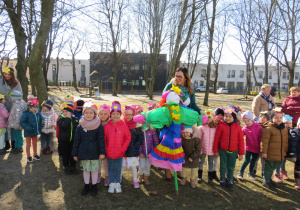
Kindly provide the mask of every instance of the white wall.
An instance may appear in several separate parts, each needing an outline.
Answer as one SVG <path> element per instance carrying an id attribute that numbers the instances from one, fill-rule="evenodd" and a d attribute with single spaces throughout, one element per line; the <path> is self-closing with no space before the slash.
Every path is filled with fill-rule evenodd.
<path id="1" fill-rule="evenodd" d="M 62 58 L 60 59 L 59 60 L 59 66 L 58 81 L 73 81 L 73 77 L 72 66 L 70 62 L 72 60 L 68 59 L 64 59 Z M 90 64 L 89 60 L 78 59 L 77 58 L 75 62 L 76 72 L 76 76 L 77 82 L 80 81 L 81 75 L 81 69 L 83 65 L 85 66 L 85 70 L 86 84 L 89 84 L 90 80 L 89 73 L 90 75 Z M 51 58 L 48 72 L 47 77 L 49 81 L 53 81 L 53 68 L 55 64 L 55 67 L 57 63 L 56 59 Z"/>
<path id="2" fill-rule="evenodd" d="M 217 85 L 219 88 L 219 82 L 224 82 L 226 88 L 230 86 L 230 85 L 234 85 L 235 90 L 239 84 L 243 83 L 243 88 L 246 88 L 246 65 L 238 65 L 224 64 L 220 64 L 219 67 L 218 83 Z M 206 74 L 207 64 L 199 64 L 196 68 L 192 80 L 193 84 L 198 83 L 198 86 L 206 85 L 206 79 L 202 75 L 204 69 Z M 277 74 L 275 70 L 276 66 L 269 66 L 269 84 L 272 86 L 277 86 Z M 258 83 L 263 83 L 264 70 L 264 66 L 255 66 L 255 72 L 256 78 Z M 281 88 L 287 88 L 289 80 L 288 78 L 289 74 L 287 69 L 283 69 L 281 75 Z M 297 84 L 299 80 L 300 69 L 300 65 L 296 65 L 295 72 L 294 83 Z M 235 77 L 228 78 L 229 69 L 231 73 L 233 69 L 235 72 Z M 211 80 L 214 80 L 214 67 L 212 64 L 211 69 L 212 69 L 211 76 Z M 251 80 L 253 86 L 254 84 L 254 80 L 253 73 L 251 73 Z M 244 71 L 243 77 L 240 76 L 241 71 Z M 297 72 L 298 74 L 298 78 L 295 78 Z M 285 74 L 286 78 L 283 78 Z"/>

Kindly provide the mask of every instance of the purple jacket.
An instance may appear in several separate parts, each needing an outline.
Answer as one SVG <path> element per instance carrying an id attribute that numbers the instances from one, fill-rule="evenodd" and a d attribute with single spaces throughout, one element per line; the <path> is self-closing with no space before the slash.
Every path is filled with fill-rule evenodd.
<path id="1" fill-rule="evenodd" d="M 250 127 L 245 125 L 242 130 L 243 130 L 243 133 L 246 137 L 245 150 L 249 152 L 258 153 L 260 153 L 260 146 L 262 131 L 262 127 L 256 122 L 254 122 Z"/>
<path id="2" fill-rule="evenodd" d="M 148 131 L 144 131 L 144 135 L 146 138 L 146 146 L 145 143 L 145 139 L 142 145 L 140 147 L 139 155 L 144 154 L 146 156 L 148 156 L 151 152 L 159 143 L 158 137 L 154 128 L 153 130 L 150 129 L 146 130 Z"/>
<path id="3" fill-rule="evenodd" d="M 9 116 L 9 114 L 6 108 L 3 104 L 0 103 L 0 129 L 6 128 L 7 126 L 7 120 Z"/>

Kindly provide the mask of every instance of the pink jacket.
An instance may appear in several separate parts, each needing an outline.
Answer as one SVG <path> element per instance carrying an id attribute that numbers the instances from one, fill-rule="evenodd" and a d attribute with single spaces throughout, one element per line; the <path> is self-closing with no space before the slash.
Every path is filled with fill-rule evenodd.
<path id="1" fill-rule="evenodd" d="M 7 128 L 7 120 L 9 116 L 9 114 L 6 108 L 3 104 L 0 104 L 0 129 Z"/>
<path id="2" fill-rule="evenodd" d="M 201 154 L 212 155 L 214 155 L 213 149 L 214 139 L 216 131 L 216 128 L 211 128 L 207 125 L 202 125 L 198 127 L 199 133 L 199 137 L 201 140 Z"/>
<path id="3" fill-rule="evenodd" d="M 254 122 L 250 127 L 245 125 L 242 130 L 243 130 L 243 133 L 246 137 L 245 150 L 249 152 L 258 153 L 260 153 L 260 146 L 262 131 L 262 127 L 256 122 Z"/>

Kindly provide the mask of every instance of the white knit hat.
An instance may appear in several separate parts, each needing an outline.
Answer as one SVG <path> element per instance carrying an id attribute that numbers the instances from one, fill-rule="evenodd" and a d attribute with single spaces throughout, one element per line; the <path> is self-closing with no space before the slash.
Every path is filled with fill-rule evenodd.
<path id="1" fill-rule="evenodd" d="M 245 111 L 242 115 L 242 119 L 248 119 L 253 121 L 253 113 L 249 110 Z"/>
<path id="2" fill-rule="evenodd" d="M 184 126 L 184 128 L 183 132 L 188 132 L 193 133 L 192 127 L 190 126 Z"/>

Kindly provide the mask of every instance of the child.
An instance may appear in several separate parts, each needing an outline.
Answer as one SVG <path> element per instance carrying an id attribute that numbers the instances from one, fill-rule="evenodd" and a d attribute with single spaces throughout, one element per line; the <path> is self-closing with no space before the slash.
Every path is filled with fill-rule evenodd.
<path id="1" fill-rule="evenodd" d="M 12 92 L 11 97 L 13 104 L 9 117 L 8 122 L 8 128 L 11 128 L 15 139 L 15 150 L 14 148 L 11 152 L 17 154 L 15 153 L 19 153 L 23 152 L 23 143 L 22 128 L 20 125 L 20 120 L 24 110 L 26 110 L 27 106 L 27 105 L 25 102 L 21 101 L 22 97 L 22 95 L 19 91 L 15 90 L 13 91 Z"/>
<path id="2" fill-rule="evenodd" d="M 53 152 L 50 147 L 50 142 L 52 141 L 53 137 L 53 133 L 55 129 L 56 122 L 58 117 L 54 111 L 52 107 L 53 107 L 53 102 L 50 100 L 48 100 L 42 103 L 42 105 L 41 118 L 42 116 L 42 127 L 40 139 L 41 141 L 41 149 L 43 154 L 52 154 Z"/>
<path id="3" fill-rule="evenodd" d="M 5 137 L 6 130 L 7 126 L 7 120 L 9 116 L 9 114 L 5 106 L 6 100 L 4 95 L 0 94 L 0 155 L 2 155 L 6 153 L 6 150 L 4 149 Z"/>
<path id="4" fill-rule="evenodd" d="M 73 114 L 79 119 L 81 119 L 82 115 L 83 115 L 82 112 L 83 107 L 85 102 L 82 100 L 81 99 L 77 100 L 74 104 L 74 112 Z"/>
<path id="5" fill-rule="evenodd" d="M 243 159 L 244 151 L 244 142 L 242 129 L 238 122 L 237 123 L 236 114 L 233 108 L 229 106 L 225 109 L 225 113 L 224 120 L 220 122 L 217 127 L 216 134 L 214 140 L 213 151 L 216 157 L 220 155 L 220 185 L 223 189 L 226 186 L 229 188 L 233 188 L 233 175 L 235 168 L 237 154 L 239 154 L 238 159 L 241 160 Z M 226 185 L 225 180 L 225 176 L 226 170 L 228 171 L 227 178 L 228 181 Z"/>
<path id="6" fill-rule="evenodd" d="M 198 129 L 199 131 L 199 137 L 201 140 L 201 152 L 199 168 L 198 173 L 198 181 L 202 183 L 202 180 L 203 166 L 205 162 L 206 156 L 208 156 L 208 162 L 207 160 L 208 170 L 208 183 L 212 183 L 214 178 L 217 182 L 219 182 L 219 178 L 218 178 L 216 173 L 218 165 L 218 157 L 214 156 L 213 147 L 214 139 L 216 131 L 216 127 L 215 123 L 213 119 L 214 115 L 212 109 L 206 109 L 204 113 L 208 118 L 206 124 L 204 121 L 202 124 Z"/>
<path id="7" fill-rule="evenodd" d="M 103 126 L 105 125 L 109 122 L 110 114 L 110 107 L 108 105 L 104 104 L 102 106 L 101 104 L 99 111 L 98 116 L 101 122 L 102 127 Z M 106 157 L 102 161 L 102 163 L 104 167 L 105 171 L 105 177 L 104 186 L 109 186 L 109 182 L 108 165 L 108 161 Z M 99 170 L 97 183 L 100 183 L 101 181 L 101 167 Z"/>
<path id="8" fill-rule="evenodd" d="M 288 132 L 283 122 L 283 113 L 281 112 L 281 108 L 276 108 L 272 114 L 271 118 L 273 122 L 263 128 L 262 135 L 262 147 L 261 145 L 262 156 L 265 160 L 265 164 L 263 180 L 263 185 L 269 187 L 272 191 L 276 188 L 275 184 L 271 178 L 274 171 L 277 167 L 284 159 L 285 156 L 288 149 Z"/>
<path id="9" fill-rule="evenodd" d="M 151 128 L 148 126 L 146 127 L 149 128 L 145 131 L 144 132 L 144 140 L 140 148 L 139 153 L 140 160 L 139 175 L 139 182 L 142 182 L 144 179 L 144 183 L 147 185 L 151 184 L 150 183 L 148 177 L 149 179 L 150 173 L 151 163 L 148 156 L 151 152 L 159 143 L 158 137 L 156 133 L 155 129 Z"/>
<path id="10" fill-rule="evenodd" d="M 101 162 L 105 157 L 105 146 L 104 131 L 100 121 L 97 115 L 97 108 L 93 101 L 88 101 L 83 106 L 83 117 L 79 120 L 79 125 L 76 130 L 74 141 L 73 150 L 72 154 L 75 161 L 79 160 L 83 168 L 83 174 L 85 186 L 80 195 L 86 195 L 91 189 L 91 195 L 96 197 L 97 193 L 97 184 L 98 172 L 101 167 Z M 92 183 L 90 187 L 90 177 L 92 178 Z"/>
<path id="11" fill-rule="evenodd" d="M 221 121 L 224 119 L 224 115 L 225 115 L 223 107 L 220 107 L 214 110 L 214 112 L 215 115 L 214 120 L 216 125 L 218 125 L 220 122 Z"/>
<path id="12" fill-rule="evenodd" d="M 295 162 L 294 172 L 295 184 L 295 189 L 296 189 L 300 190 L 300 119 L 299 117 L 297 124 L 297 128 L 291 129 L 290 131 L 289 144 L 289 148 L 290 154 L 292 157 L 292 161 Z"/>
<path id="13" fill-rule="evenodd" d="M 285 169 L 286 159 L 286 157 L 285 157 L 283 162 L 280 163 L 276 169 L 273 180 L 278 183 L 283 183 L 282 179 L 287 180 L 289 180 L 289 178 Z M 289 115 L 284 115 L 283 120 L 283 122 L 288 131 L 288 135 L 290 135 L 289 130 L 293 127 L 292 120 L 294 118 Z"/>
<path id="14" fill-rule="evenodd" d="M 135 107 L 135 111 L 136 115 L 138 115 L 142 113 L 143 111 L 143 107 L 142 107 L 139 105 L 132 105 Z"/>
<path id="15" fill-rule="evenodd" d="M 193 138 L 192 135 L 193 132 L 192 127 L 188 126 L 184 126 L 184 129 L 182 133 L 182 145 L 185 155 L 185 162 L 182 166 L 182 180 L 180 183 L 181 185 L 185 185 L 187 178 L 187 171 L 189 167 L 191 170 L 191 175 L 190 182 L 191 188 L 196 188 L 196 184 L 195 181 L 197 178 L 197 174 L 199 163 L 199 159 L 201 152 L 201 143 L 199 138 L 197 137 Z"/>
<path id="16" fill-rule="evenodd" d="M 34 99 L 30 99 L 27 104 L 28 109 L 25 110 L 22 115 L 20 120 L 20 124 L 24 130 L 24 135 L 26 138 L 26 144 L 27 162 L 29 163 L 33 162 L 30 152 L 31 142 L 32 140 L 33 152 L 33 159 L 36 160 L 40 160 L 40 158 L 37 154 L 37 137 L 41 132 L 42 123 L 42 119 L 40 114 L 41 113 L 37 112 L 39 102 L 35 97 Z"/>
<path id="17" fill-rule="evenodd" d="M 122 113 L 121 110 L 121 104 L 117 101 L 113 101 L 110 113 L 111 119 L 108 124 L 104 125 L 105 142 L 106 150 L 106 155 L 108 159 L 109 181 L 110 182 L 108 192 L 113 194 L 115 189 L 117 193 L 121 193 L 122 191 L 120 183 L 121 177 L 121 171 L 123 159 L 125 152 L 130 144 L 131 138 L 131 134 L 128 128 L 124 122 L 120 118 Z"/>
<path id="18" fill-rule="evenodd" d="M 257 158 L 258 158 L 260 151 L 260 144 L 261 140 L 262 128 L 258 123 L 254 121 L 252 112 L 248 110 L 243 114 L 242 113 L 242 118 L 245 124 L 245 125 L 242 130 L 244 135 L 246 136 L 245 151 L 245 158 L 244 163 L 243 163 L 237 176 L 238 179 L 242 180 L 244 179 L 243 177 L 244 171 L 250 162 L 250 164 L 248 176 L 251 180 L 256 181 L 256 178 L 254 177 L 253 170 Z"/>
<path id="19" fill-rule="evenodd" d="M 149 111 L 153 110 L 156 106 L 157 105 L 153 102 L 149 102 L 147 106 L 147 107 Z"/>
<path id="20" fill-rule="evenodd" d="M 131 135 L 131 140 L 129 145 L 125 153 L 125 155 L 123 159 L 123 164 L 122 173 L 125 167 L 129 168 L 129 166 L 132 170 L 134 188 L 139 188 L 139 184 L 137 174 L 137 167 L 139 164 L 139 149 L 140 147 L 143 143 L 144 139 L 144 135 L 141 129 L 142 128 L 136 128 L 136 122 L 132 121 L 135 113 L 135 106 L 133 105 L 127 105 L 129 106 L 125 106 L 124 117 L 124 121 L 125 123 L 128 127 L 130 131 Z"/>
<path id="21" fill-rule="evenodd" d="M 267 111 L 265 112 L 260 112 L 259 121 L 259 125 L 262 127 L 267 126 L 270 120 L 270 116 Z M 261 157 L 261 151 L 259 155 L 259 156 L 256 160 L 256 162 L 253 170 L 253 174 L 256 175 L 257 169 L 257 167 L 259 159 L 261 160 L 261 166 L 262 176 L 263 178 L 263 173 L 265 164 L 265 160 L 262 158 Z"/>
<path id="22" fill-rule="evenodd" d="M 72 152 L 75 132 L 78 125 L 78 118 L 73 115 L 73 105 L 69 103 L 63 103 L 61 107 L 62 113 L 59 117 L 58 121 L 57 122 L 59 129 L 59 134 L 58 139 L 59 145 L 58 149 L 60 154 L 62 157 L 65 174 L 66 175 L 74 174 L 74 175 L 78 174 L 78 172 L 76 168 L 76 163 L 72 156 Z"/>

